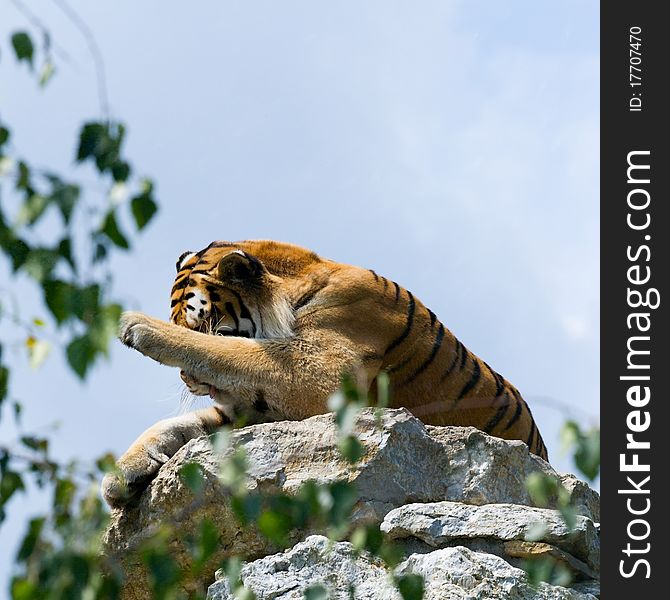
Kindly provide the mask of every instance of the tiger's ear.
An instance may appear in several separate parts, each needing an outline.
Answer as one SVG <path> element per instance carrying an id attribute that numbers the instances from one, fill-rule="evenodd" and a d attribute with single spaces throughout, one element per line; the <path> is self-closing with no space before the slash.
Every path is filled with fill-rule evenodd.
<path id="1" fill-rule="evenodd" d="M 182 253 L 177 260 L 176 264 L 176 268 L 177 272 L 179 272 L 184 264 L 193 256 L 196 254 L 194 252 L 189 250 Z"/>
<path id="2" fill-rule="evenodd" d="M 262 279 L 264 268 L 262 264 L 257 258 L 246 253 L 240 250 L 234 250 L 220 259 L 218 266 L 218 278 L 225 282 L 251 284 L 258 283 Z"/>

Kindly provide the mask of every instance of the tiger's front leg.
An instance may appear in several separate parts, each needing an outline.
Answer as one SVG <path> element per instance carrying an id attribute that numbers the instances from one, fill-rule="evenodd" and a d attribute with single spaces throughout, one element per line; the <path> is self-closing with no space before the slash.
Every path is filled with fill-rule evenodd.
<path id="1" fill-rule="evenodd" d="M 139 313 L 123 313 L 119 333 L 122 342 L 161 363 L 181 369 L 198 381 L 212 386 L 237 403 L 242 412 L 253 411 L 256 406 L 263 407 L 272 419 L 300 419 L 327 412 L 327 399 L 339 386 L 343 372 L 353 373 L 363 362 L 360 356 L 371 349 L 357 346 L 331 329 L 318 329 L 302 330 L 298 336 L 274 339 L 251 339 L 233 336 L 227 337 L 209 335 L 155 319 Z M 376 375 L 375 365 L 369 365 L 369 381 Z M 221 402 L 220 394 L 216 399 Z"/>
<path id="2" fill-rule="evenodd" d="M 135 499 L 154 477 L 162 465 L 166 462 L 185 444 L 190 440 L 211 433 L 229 421 L 215 406 L 188 414 L 160 421 L 145 431 L 116 462 L 116 471 L 105 476 L 101 485 L 102 495 L 110 507 L 115 508 L 122 506 Z"/>

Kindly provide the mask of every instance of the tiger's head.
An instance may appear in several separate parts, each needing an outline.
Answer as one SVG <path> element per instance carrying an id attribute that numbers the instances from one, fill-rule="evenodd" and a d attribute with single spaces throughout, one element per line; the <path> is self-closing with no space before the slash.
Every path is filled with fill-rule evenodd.
<path id="1" fill-rule="evenodd" d="M 285 292 L 282 277 L 272 274 L 260 258 L 241 248 L 242 244 L 215 242 L 199 252 L 188 251 L 181 254 L 176 264 L 177 274 L 171 293 L 171 321 L 175 324 L 208 334 L 224 336 L 237 336 L 251 338 L 284 338 L 293 335 L 294 313 L 290 302 Z M 190 391 L 196 395 L 210 394 L 210 388 L 182 371 L 180 375 Z"/>
<path id="2" fill-rule="evenodd" d="M 264 264 L 259 258 L 240 248 L 241 243 L 215 242 L 199 252 L 188 251 L 181 254 L 176 264 L 177 274 L 171 293 L 171 322 L 188 328 L 215 335 L 255 338 L 278 338 L 291 336 L 294 319 L 290 303 L 282 289 L 282 278 L 270 273 Z"/>

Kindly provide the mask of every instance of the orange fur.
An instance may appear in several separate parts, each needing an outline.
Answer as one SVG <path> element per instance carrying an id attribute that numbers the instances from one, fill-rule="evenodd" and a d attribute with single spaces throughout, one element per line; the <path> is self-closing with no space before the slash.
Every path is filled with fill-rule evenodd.
<path id="1" fill-rule="evenodd" d="M 171 298 L 171 323 L 160 321 L 138 313 L 124 313 L 119 336 L 123 342 L 159 362 L 181 369 L 182 378 L 195 395 L 211 395 L 216 403 L 198 416 L 208 431 L 241 415 L 254 421 L 304 418 L 327 411 L 327 399 L 339 387 L 343 374 L 364 372 L 373 397 L 379 372 L 389 373 L 391 407 L 406 407 L 426 423 L 436 425 L 472 425 L 498 437 L 523 440 L 533 452 L 546 460 L 547 450 L 530 411 L 516 388 L 471 352 L 410 292 L 372 271 L 327 260 L 304 248 L 272 241 L 215 242 L 203 250 L 181 255 Z M 121 470 L 130 482 L 146 476 L 143 470 L 133 468 L 148 445 L 141 437 L 120 460 Z M 115 490 L 105 496 L 110 503 L 122 502 L 124 497 Z M 164 437 L 174 424 L 156 430 Z"/>

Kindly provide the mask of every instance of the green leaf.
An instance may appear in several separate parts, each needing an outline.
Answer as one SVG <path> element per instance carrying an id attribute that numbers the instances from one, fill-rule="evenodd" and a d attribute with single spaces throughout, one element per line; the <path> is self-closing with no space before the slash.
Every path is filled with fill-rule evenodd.
<path id="1" fill-rule="evenodd" d="M 22 226 L 26 225 L 33 226 L 41 217 L 44 213 L 50 202 L 50 198 L 36 193 L 32 193 L 25 199 L 20 208 L 17 217 L 17 225 Z"/>
<path id="2" fill-rule="evenodd" d="M 24 483 L 22 477 L 15 471 L 5 470 L 0 478 L 0 523 L 4 518 L 4 514 L 2 508 L 17 491 L 25 489 Z"/>
<path id="3" fill-rule="evenodd" d="M 82 128 L 80 132 L 79 144 L 77 152 L 77 161 L 81 162 L 89 158 L 97 156 L 104 149 L 106 142 L 105 128 L 99 123 L 86 123 Z"/>
<path id="4" fill-rule="evenodd" d="M 47 306 L 59 325 L 63 323 L 73 315 L 73 309 L 75 288 L 72 284 L 58 280 L 49 280 L 44 282 L 42 286 Z"/>
<path id="5" fill-rule="evenodd" d="M 273 510 L 267 510 L 262 513 L 258 519 L 257 524 L 259 531 L 267 538 L 271 541 L 281 546 L 286 545 L 288 532 L 290 531 L 290 524 L 283 514 Z"/>
<path id="6" fill-rule="evenodd" d="M 62 517 L 61 524 L 65 521 L 70 514 L 73 502 L 77 491 L 77 487 L 71 479 L 65 478 L 58 478 L 54 488 L 53 503 L 54 512 L 55 512 L 57 516 Z"/>
<path id="7" fill-rule="evenodd" d="M 27 560 L 32 554 L 39 539 L 45 523 L 45 517 L 38 517 L 30 520 L 28 526 L 28 530 L 25 535 L 17 554 L 17 561 L 21 562 Z"/>
<path id="8" fill-rule="evenodd" d="M 322 585 L 317 583 L 310 586 L 304 590 L 303 595 L 304 600 L 328 600 L 329 597 L 327 589 Z"/>
<path id="9" fill-rule="evenodd" d="M 90 122 L 85 124 L 82 128 L 77 153 L 77 160 L 81 162 L 91 158 L 94 162 L 100 173 L 109 172 L 113 174 L 115 167 L 118 174 L 123 173 L 124 168 L 119 157 L 125 130 L 123 124 Z"/>
<path id="10" fill-rule="evenodd" d="M 568 529 L 572 531 L 576 526 L 577 519 L 576 518 L 576 512 L 574 508 L 567 503 L 561 503 L 559 507 L 560 512 L 563 519 Z"/>
<path id="11" fill-rule="evenodd" d="M 57 251 L 58 255 L 66 261 L 70 266 L 73 272 L 76 273 L 77 270 L 72 251 L 71 239 L 68 236 L 60 241 L 58 247 Z"/>
<path id="12" fill-rule="evenodd" d="M 16 272 L 24 263 L 30 251 L 30 247 L 22 240 L 16 236 L 12 230 L 7 224 L 1 211 L 0 212 L 0 246 L 6 255 L 11 259 L 13 271 Z"/>
<path id="13" fill-rule="evenodd" d="M 154 216 L 158 209 L 156 202 L 152 199 L 149 194 L 137 196 L 131 200 L 131 210 L 138 230 L 142 230 Z"/>
<path id="14" fill-rule="evenodd" d="M 143 553 L 142 558 L 149 571 L 149 579 L 153 593 L 152 598 L 169 598 L 166 592 L 175 588 L 180 578 L 180 569 L 178 564 L 165 549 L 155 548 L 151 548 Z"/>
<path id="15" fill-rule="evenodd" d="M 10 134 L 9 130 L 4 127 L 0 126 L 0 147 L 2 146 L 9 140 Z"/>
<path id="16" fill-rule="evenodd" d="M 21 443 L 28 448 L 37 452 L 46 453 L 48 450 L 48 439 L 44 438 L 40 438 L 33 436 L 22 436 L 20 439 Z"/>
<path id="17" fill-rule="evenodd" d="M 422 600 L 424 595 L 424 581 L 422 576 L 417 574 L 407 574 L 396 577 L 395 582 L 398 590 L 404 600 Z"/>
<path id="18" fill-rule="evenodd" d="M 91 260 L 94 265 L 105 260 L 108 254 L 107 242 L 105 238 L 99 232 L 95 232 L 92 237 L 92 242 L 94 245 L 93 255 Z"/>
<path id="19" fill-rule="evenodd" d="M 205 518 L 200 522 L 199 534 L 196 543 L 194 559 L 194 568 L 198 571 L 203 568 L 219 546 L 219 532 L 216 526 L 210 520 Z"/>
<path id="20" fill-rule="evenodd" d="M 18 161 L 18 175 L 16 183 L 16 188 L 20 190 L 27 190 L 31 189 L 30 176 L 30 169 L 24 161 Z"/>
<path id="21" fill-rule="evenodd" d="M 342 455 L 350 464 L 354 464 L 358 462 L 365 452 L 364 448 L 355 435 L 348 435 L 339 441 L 338 447 Z"/>
<path id="22" fill-rule="evenodd" d="M 4 365 L 0 365 L 0 407 L 6 398 L 8 393 L 9 371 Z"/>
<path id="23" fill-rule="evenodd" d="M 241 580 L 242 560 L 237 556 L 232 556 L 232 557 L 225 559 L 222 567 L 231 589 L 234 592 L 236 600 L 240 600 L 243 596 L 239 593 L 245 589 Z"/>
<path id="24" fill-rule="evenodd" d="M 13 270 L 16 272 L 25 262 L 30 253 L 30 247 L 22 240 L 17 238 L 17 239 L 10 241 L 12 242 L 5 247 L 6 251 L 11 257 Z"/>
<path id="25" fill-rule="evenodd" d="M 59 209 L 63 218 L 65 225 L 69 224 L 71 217 L 80 195 L 80 188 L 72 184 L 66 184 L 57 179 L 52 178 L 52 182 L 51 201 L 54 202 Z"/>
<path id="26" fill-rule="evenodd" d="M 545 507 L 549 504 L 550 499 L 557 493 L 557 483 L 555 479 L 543 473 L 535 472 L 529 475 L 526 479 L 526 487 L 533 502 L 536 506 Z"/>
<path id="27" fill-rule="evenodd" d="M 96 459 L 95 463 L 98 470 L 102 473 L 107 473 L 111 472 L 115 469 L 116 461 L 114 455 L 110 453 L 106 453 L 106 454 Z"/>
<path id="28" fill-rule="evenodd" d="M 561 430 L 560 437 L 561 435 L 562 447 L 564 452 L 572 448 L 574 453 L 573 457 L 576 465 L 583 475 L 592 481 L 597 477 L 600 471 L 600 432 L 599 428 L 593 428 L 584 433 L 579 425 L 573 421 L 567 421 Z"/>
<path id="29" fill-rule="evenodd" d="M 111 168 L 112 176 L 115 182 L 125 182 L 129 178 L 131 171 L 130 165 L 126 162 L 118 160 L 114 163 Z"/>
<path id="30" fill-rule="evenodd" d="M 35 248 L 30 250 L 21 267 L 23 271 L 38 282 L 43 282 L 49 278 L 60 257 L 59 252 L 45 248 Z"/>
<path id="31" fill-rule="evenodd" d="M 18 577 L 13 577 L 11 583 L 11 596 L 12 600 L 32 600 L 43 596 L 43 590 L 41 590 L 33 583 L 27 579 L 22 579 Z"/>
<path id="32" fill-rule="evenodd" d="M 384 541 L 382 534 L 378 526 L 372 525 L 364 527 L 358 527 L 352 534 L 350 540 L 356 549 L 360 550 L 364 549 L 374 554 L 378 555 Z"/>
<path id="33" fill-rule="evenodd" d="M 357 495 L 353 486 L 348 481 L 336 481 L 329 485 L 329 490 L 333 502 L 330 511 L 330 523 L 336 526 L 340 526 L 347 523 L 354 505 L 357 499 Z"/>
<path id="34" fill-rule="evenodd" d="M 82 380 L 86 377 L 88 370 L 96 358 L 96 351 L 91 341 L 87 335 L 83 335 L 72 340 L 68 345 L 66 349 L 66 353 L 69 365 Z"/>
<path id="35" fill-rule="evenodd" d="M 59 325 L 71 318 L 75 317 L 86 323 L 92 324 L 96 322 L 99 314 L 100 288 L 96 283 L 80 288 L 73 284 L 59 280 L 45 280 L 42 285 L 45 296 L 45 302 Z"/>
<path id="36" fill-rule="evenodd" d="M 600 455 L 600 430 L 594 428 L 585 434 L 581 439 L 578 447 L 574 455 L 575 463 L 582 473 L 591 481 L 597 477 L 600 471 L 601 456 Z"/>
<path id="37" fill-rule="evenodd" d="M 31 37 L 25 31 L 20 31 L 14 33 L 11 37 L 11 41 L 17 60 L 21 61 L 25 61 L 29 63 L 32 68 L 33 60 L 34 46 Z"/>
<path id="38" fill-rule="evenodd" d="M 89 328 L 88 333 L 89 338 L 94 347 L 97 352 L 107 355 L 109 343 L 111 339 L 115 338 L 118 330 L 118 325 L 122 310 L 121 305 L 113 303 L 103 306 L 98 310 L 94 320 Z"/>
<path id="39" fill-rule="evenodd" d="M 244 495 L 233 495 L 231 499 L 231 507 L 234 513 L 241 525 L 246 526 L 250 523 L 256 521 L 261 513 L 262 505 L 262 498 L 257 494 L 246 494 Z"/>
<path id="40" fill-rule="evenodd" d="M 130 246 L 128 240 L 120 230 L 113 209 L 107 213 L 100 231 L 105 234 L 116 246 L 125 249 L 129 249 Z"/>
<path id="41" fill-rule="evenodd" d="M 72 308 L 74 314 L 83 322 L 96 325 L 98 321 L 100 309 L 100 286 L 97 284 L 93 284 L 80 288 L 74 287 L 73 305 Z"/>
<path id="42" fill-rule="evenodd" d="M 385 408 L 389 406 L 390 390 L 390 379 L 388 373 L 385 371 L 380 371 L 377 376 L 377 406 L 381 408 Z"/>
<path id="43" fill-rule="evenodd" d="M 186 463 L 180 468 L 179 473 L 182 480 L 191 491 L 196 494 L 202 491 L 204 483 L 204 475 L 201 466 L 196 463 Z"/>

